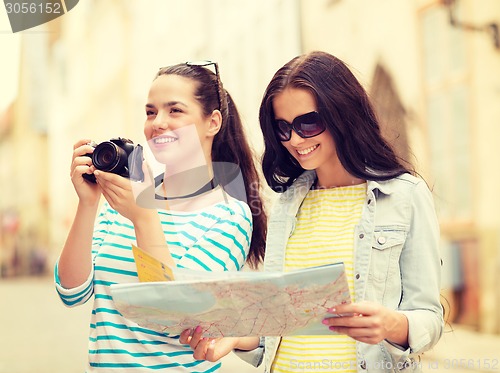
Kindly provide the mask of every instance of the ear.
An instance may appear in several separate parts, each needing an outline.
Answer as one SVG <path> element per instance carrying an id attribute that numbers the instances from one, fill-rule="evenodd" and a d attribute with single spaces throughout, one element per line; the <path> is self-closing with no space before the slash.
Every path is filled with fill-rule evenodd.
<path id="1" fill-rule="evenodd" d="M 214 110 L 211 115 L 208 129 L 207 134 L 208 137 L 212 137 L 216 135 L 220 130 L 222 123 L 222 115 L 220 111 L 218 110 Z"/>

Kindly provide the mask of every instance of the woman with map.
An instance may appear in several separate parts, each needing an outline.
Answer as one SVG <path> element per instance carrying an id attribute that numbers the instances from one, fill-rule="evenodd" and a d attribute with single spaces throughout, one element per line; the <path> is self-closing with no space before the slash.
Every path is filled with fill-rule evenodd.
<path id="1" fill-rule="evenodd" d="M 366 92 L 344 62 L 326 52 L 313 52 L 293 59 L 277 71 L 266 89 L 260 108 L 260 123 L 264 138 L 263 172 L 269 186 L 281 195 L 270 216 L 264 267 L 266 271 L 291 271 L 303 268 L 341 262 L 345 265 L 352 303 L 329 307 L 330 316 L 323 319 L 324 327 L 331 331 L 331 335 L 309 336 L 263 336 L 229 339 L 202 339 L 198 332 L 181 334 L 181 342 L 191 344 L 196 358 L 215 361 L 233 349 L 249 351 L 247 360 L 256 365 L 260 364 L 264 353 L 265 372 L 415 372 L 420 370 L 419 355 L 433 347 L 440 339 L 443 329 L 443 310 L 440 303 L 440 281 L 439 228 L 431 193 L 426 184 L 407 163 L 397 157 L 390 145 L 381 135 L 380 127 Z"/>

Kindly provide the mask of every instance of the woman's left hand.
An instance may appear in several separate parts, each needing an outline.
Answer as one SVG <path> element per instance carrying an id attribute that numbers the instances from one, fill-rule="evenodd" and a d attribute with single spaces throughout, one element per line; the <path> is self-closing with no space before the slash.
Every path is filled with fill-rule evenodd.
<path id="1" fill-rule="evenodd" d="M 387 308 L 375 302 L 364 301 L 359 303 L 343 304 L 339 305 L 329 310 L 330 313 L 338 315 L 336 317 L 326 318 L 323 320 L 323 324 L 327 325 L 329 329 L 338 333 L 347 335 L 358 341 L 370 344 L 376 344 L 386 339 L 399 345 L 406 346 L 408 342 L 408 322 L 406 316 L 399 312 Z"/>
<path id="2" fill-rule="evenodd" d="M 94 171 L 97 183 L 100 187 L 104 196 L 113 209 L 120 213 L 123 216 L 134 222 L 134 219 L 140 218 L 141 214 L 147 214 L 148 210 L 137 205 L 132 187 L 132 181 L 119 175 L 99 170 Z"/>
<path id="3" fill-rule="evenodd" d="M 189 344 L 193 351 L 193 357 L 198 360 L 205 360 L 215 362 L 228 354 L 238 345 L 239 339 L 235 337 L 213 338 L 202 338 L 202 330 L 200 326 L 193 330 L 188 329 L 183 331 L 180 336 L 179 341 L 183 344 Z"/>

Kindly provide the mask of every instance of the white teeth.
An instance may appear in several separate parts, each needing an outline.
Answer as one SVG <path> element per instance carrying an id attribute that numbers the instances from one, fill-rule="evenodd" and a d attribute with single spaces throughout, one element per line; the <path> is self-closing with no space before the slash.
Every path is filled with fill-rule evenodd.
<path id="1" fill-rule="evenodd" d="M 161 137 L 153 139 L 154 143 L 157 144 L 171 143 L 172 142 L 177 141 L 177 138 L 171 137 Z"/>
<path id="2" fill-rule="evenodd" d="M 297 152 L 301 155 L 306 155 L 310 153 L 318 147 L 319 146 L 318 144 L 313 146 L 312 146 L 308 148 L 301 150 L 297 150 Z"/>

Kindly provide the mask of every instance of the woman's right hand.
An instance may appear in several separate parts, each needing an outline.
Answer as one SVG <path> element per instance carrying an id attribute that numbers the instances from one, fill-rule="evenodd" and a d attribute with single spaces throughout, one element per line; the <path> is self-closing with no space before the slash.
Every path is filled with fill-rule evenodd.
<path id="1" fill-rule="evenodd" d="M 97 205 L 99 201 L 101 193 L 100 189 L 97 184 L 89 182 L 83 178 L 83 174 L 92 174 L 95 169 L 90 158 L 86 155 L 93 153 L 94 148 L 88 144 L 92 141 L 88 139 L 82 139 L 73 145 L 73 153 L 71 167 L 71 179 L 77 194 L 81 203 L 88 205 Z"/>
<path id="2" fill-rule="evenodd" d="M 194 330 L 190 329 L 186 329 L 180 334 L 179 341 L 182 344 L 189 344 L 193 351 L 193 357 L 198 360 L 205 360 L 213 362 L 218 361 L 235 349 L 248 351 L 256 349 L 259 345 L 260 337 L 234 337 L 212 338 L 202 338 L 202 328 L 198 325 Z"/>
<path id="3" fill-rule="evenodd" d="M 193 351 L 193 357 L 198 360 L 205 360 L 215 362 L 228 354 L 236 348 L 240 342 L 240 338 L 235 337 L 213 338 L 202 338 L 202 330 L 199 325 L 194 331 L 189 329 L 182 332 L 178 341 L 182 344 L 189 344 Z"/>

